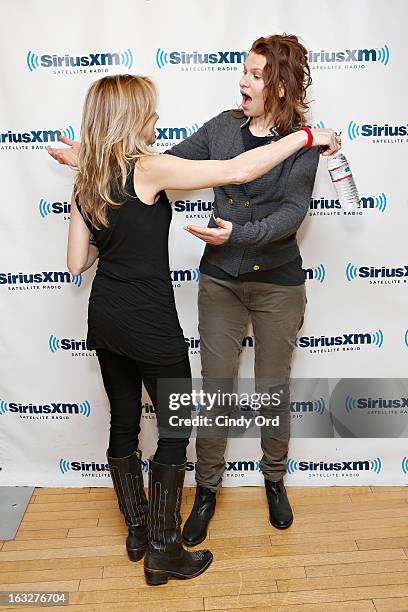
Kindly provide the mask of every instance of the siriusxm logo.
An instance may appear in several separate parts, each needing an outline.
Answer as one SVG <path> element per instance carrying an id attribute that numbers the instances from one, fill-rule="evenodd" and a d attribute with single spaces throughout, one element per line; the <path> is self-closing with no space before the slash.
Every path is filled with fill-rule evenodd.
<path id="1" fill-rule="evenodd" d="M 7 285 L 10 290 L 26 288 L 39 288 L 41 284 L 46 288 L 53 289 L 63 284 L 72 284 L 79 288 L 82 284 L 83 279 L 82 274 L 77 275 L 73 275 L 66 271 L 42 271 L 44 272 L 32 273 L 25 273 L 21 272 L 17 273 L 13 273 L 9 272 L 5 273 L 0 273 L 0 285 Z"/>
<path id="2" fill-rule="evenodd" d="M 75 138 L 75 132 L 72 126 L 68 126 L 66 129 L 31 130 L 27 132 L 13 132 L 10 130 L 0 134 L 0 143 L 12 144 L 29 143 L 41 143 L 58 142 L 61 135 L 65 136 L 73 141 Z"/>
<path id="3" fill-rule="evenodd" d="M 260 472 L 260 460 L 236 460 L 232 461 L 226 461 L 226 472 L 251 472 L 255 471 Z"/>
<path id="4" fill-rule="evenodd" d="M 362 409 L 374 410 L 383 409 L 387 409 L 408 408 L 408 398 L 403 397 L 390 399 L 365 397 L 355 398 L 349 395 L 347 395 L 345 399 L 345 410 L 350 414 L 353 410 Z"/>
<path id="5" fill-rule="evenodd" d="M 179 141 L 183 140 L 197 132 L 200 126 L 196 123 L 194 123 L 190 126 L 176 127 L 157 127 L 155 131 L 156 133 L 156 141 L 155 145 L 158 147 L 170 147 Z"/>
<path id="6" fill-rule="evenodd" d="M 323 398 L 319 398 L 319 399 L 311 401 L 294 401 L 290 402 L 290 409 L 292 413 L 303 413 L 323 415 L 325 413 L 326 407 L 325 402 Z"/>
<path id="7" fill-rule="evenodd" d="M 63 214 L 66 215 L 70 215 L 71 208 L 71 204 L 66 201 L 61 201 L 49 202 L 43 198 L 40 198 L 38 205 L 38 210 L 40 215 L 42 219 L 46 218 L 48 215 L 53 214 L 59 215 Z"/>
<path id="8" fill-rule="evenodd" d="M 53 353 L 60 351 L 87 351 L 89 350 L 85 339 L 79 340 L 64 338 L 59 338 L 51 334 L 48 340 L 48 344 L 49 350 Z"/>
<path id="9" fill-rule="evenodd" d="M 69 461 L 63 458 L 61 458 L 58 463 L 60 473 L 64 475 L 71 471 L 76 473 L 80 472 L 82 476 L 87 477 L 110 477 L 110 472 L 108 463 L 103 463 L 79 461 Z"/>
<path id="10" fill-rule="evenodd" d="M 194 269 L 176 270 L 171 270 L 171 280 L 176 283 L 187 282 L 193 281 L 198 282 L 200 277 L 200 273 L 199 268 L 192 268 Z"/>
<path id="11" fill-rule="evenodd" d="M 379 212 L 384 213 L 387 208 L 388 203 L 386 194 L 384 192 L 378 195 L 371 195 L 360 197 L 360 210 L 376 210 Z M 311 211 L 324 211 L 341 210 L 341 205 L 338 199 L 330 199 L 322 197 L 317 199 L 311 199 L 309 207 Z"/>
<path id="12" fill-rule="evenodd" d="M 215 68 L 215 64 L 220 69 L 231 69 L 230 65 L 243 64 L 248 54 L 246 51 L 230 51 L 202 52 L 196 51 L 192 52 L 180 51 L 168 51 L 158 48 L 155 56 L 157 68 L 161 69 L 173 65 L 177 65 L 182 67 L 187 66 L 199 65 Z"/>
<path id="13" fill-rule="evenodd" d="M 384 341 L 384 335 L 381 329 L 375 332 L 351 333 L 346 333 L 336 336 L 328 336 L 322 335 L 317 337 L 313 336 L 303 336 L 296 338 L 295 345 L 299 348 L 304 348 L 317 349 L 327 347 L 335 347 L 338 351 L 340 346 L 344 350 L 353 350 L 352 347 L 356 347 L 368 345 L 372 345 L 381 348 Z"/>
<path id="14" fill-rule="evenodd" d="M 408 278 L 408 265 L 405 265 L 397 267 L 389 267 L 383 266 L 379 267 L 369 266 L 362 266 L 358 267 L 349 262 L 345 269 L 345 273 L 348 283 L 358 278 L 369 279 L 394 279 L 394 282 L 399 283 L 401 278 Z M 370 284 L 378 284 L 378 280 L 370 280 Z M 406 283 L 406 280 L 402 281 Z"/>
<path id="15" fill-rule="evenodd" d="M 390 125 L 386 123 L 382 125 L 374 124 L 358 124 L 351 120 L 348 125 L 347 132 L 348 138 L 352 141 L 360 137 L 374 137 L 378 138 L 389 137 L 400 137 L 408 135 L 408 124 L 396 125 Z M 378 140 L 376 142 L 380 142 L 383 140 Z"/>
<path id="16" fill-rule="evenodd" d="M 203 201 L 199 199 L 195 201 L 185 200 L 177 200 L 173 202 L 175 212 L 180 213 L 211 213 L 213 206 L 213 201 Z M 197 216 L 196 214 L 192 215 L 186 215 L 186 217 L 193 217 Z"/>
<path id="17" fill-rule="evenodd" d="M 325 265 L 321 264 L 316 267 L 303 269 L 304 273 L 305 280 L 316 280 L 321 283 L 323 283 L 325 279 L 326 275 L 326 271 L 324 266 Z"/>
<path id="18" fill-rule="evenodd" d="M 38 69 L 61 68 L 84 68 L 114 66 L 123 66 L 128 69 L 131 69 L 133 65 L 133 54 L 129 48 L 124 51 L 114 52 L 108 52 L 90 53 L 81 56 L 66 54 L 61 55 L 53 54 L 39 54 L 28 51 L 26 57 L 26 64 L 29 71 L 32 72 Z"/>
<path id="19" fill-rule="evenodd" d="M 310 50 L 308 53 L 308 59 L 310 64 L 319 63 L 338 63 L 345 64 L 356 63 L 377 62 L 387 66 L 390 58 L 390 52 L 387 44 L 380 48 L 362 49 L 349 49 L 329 51 L 323 50 L 317 51 Z"/>
<path id="20" fill-rule="evenodd" d="M 155 131 L 156 131 L 156 141 L 166 141 L 183 140 L 197 132 L 200 126 L 196 123 L 194 123 L 190 126 L 184 127 L 157 127 Z"/>
<path id="21" fill-rule="evenodd" d="M 60 403 L 52 402 L 45 404 L 38 405 L 30 403 L 29 404 L 25 404 L 13 402 L 5 402 L 4 400 L 0 400 L 0 417 L 8 413 L 22 415 L 46 415 L 46 419 L 50 414 L 52 418 L 59 418 L 60 415 L 81 415 L 86 417 L 90 417 L 91 406 L 88 400 L 81 403 Z"/>
<path id="22" fill-rule="evenodd" d="M 380 458 L 349 461 L 330 462 L 320 461 L 296 461 L 290 458 L 287 460 L 287 471 L 290 475 L 296 472 L 349 472 L 372 471 L 376 474 L 380 474 L 382 467 L 382 462 Z"/>

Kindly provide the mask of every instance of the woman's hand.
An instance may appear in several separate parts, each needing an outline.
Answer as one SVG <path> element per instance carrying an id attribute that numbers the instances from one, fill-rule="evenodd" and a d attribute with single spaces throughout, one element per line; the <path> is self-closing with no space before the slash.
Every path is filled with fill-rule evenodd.
<path id="1" fill-rule="evenodd" d="M 229 238 L 232 230 L 232 223 L 229 221 L 225 221 L 217 217 L 215 221 L 218 227 L 216 228 L 205 228 L 198 226 L 192 226 L 190 225 L 184 228 L 187 231 L 192 234 L 199 238 L 205 242 L 212 245 L 221 245 L 225 243 Z"/>
<path id="2" fill-rule="evenodd" d="M 318 146 L 322 155 L 327 156 L 333 155 L 339 151 L 341 147 L 341 140 L 340 135 L 337 135 L 335 131 L 329 128 L 324 128 L 320 129 L 311 129 L 312 134 L 313 138 L 313 146 Z"/>
<path id="3" fill-rule="evenodd" d="M 62 135 L 58 138 L 63 144 L 69 145 L 69 149 L 60 149 L 49 147 L 47 147 L 48 154 L 61 164 L 64 165 L 68 165 L 74 168 L 77 168 L 79 150 L 80 148 L 80 143 L 76 141 L 71 140 Z"/>

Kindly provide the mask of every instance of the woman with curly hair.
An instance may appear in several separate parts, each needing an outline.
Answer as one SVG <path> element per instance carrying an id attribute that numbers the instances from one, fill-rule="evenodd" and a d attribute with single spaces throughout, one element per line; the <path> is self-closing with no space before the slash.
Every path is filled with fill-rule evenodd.
<path id="1" fill-rule="evenodd" d="M 319 159 L 319 150 L 306 147 L 290 156 L 263 176 L 244 185 L 225 185 L 214 189 L 217 221 L 211 218 L 208 229 L 190 225 L 187 230 L 207 243 L 201 262 L 198 300 L 200 345 L 203 385 L 210 393 L 222 385 L 224 391 L 231 391 L 238 371 L 240 351 L 248 319 L 252 320 L 255 345 L 255 383 L 257 392 L 280 393 L 279 407 L 264 408 L 265 415 L 279 416 L 279 428 L 262 427 L 260 435 L 263 454 L 260 465 L 264 478 L 270 521 L 275 528 L 284 529 L 292 525 L 293 515 L 283 481 L 286 469 L 290 424 L 289 381 L 294 338 L 302 324 L 306 301 L 304 278 L 296 233 L 308 211 Z M 257 39 L 253 44 L 244 65 L 244 73 L 240 81 L 241 106 L 239 111 L 227 111 L 206 123 L 196 134 L 171 149 L 170 154 L 193 159 L 227 158 L 269 143 L 277 143 L 306 124 L 306 91 L 311 82 L 306 49 L 294 35 L 274 35 Z M 205 540 L 208 523 L 215 511 L 216 491 L 220 488 L 225 467 L 224 455 L 229 432 L 207 435 L 205 429 L 196 436 L 196 501 L 182 532 L 186 545 L 195 545 Z"/>

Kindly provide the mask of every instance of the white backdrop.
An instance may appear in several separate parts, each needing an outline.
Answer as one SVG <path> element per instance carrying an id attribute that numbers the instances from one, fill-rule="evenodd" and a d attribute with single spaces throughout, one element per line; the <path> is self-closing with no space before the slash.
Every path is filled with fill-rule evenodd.
<path id="1" fill-rule="evenodd" d="M 108 436 L 108 408 L 95 355 L 85 347 L 87 301 L 95 269 L 73 280 L 67 272 L 65 254 L 73 171 L 54 162 L 44 150 L 61 132 L 78 139 L 83 99 L 89 84 L 102 75 L 128 72 L 151 75 L 160 88 L 157 150 L 162 151 L 197 129 L 207 119 L 238 104 L 243 54 L 258 36 L 284 32 L 298 34 L 309 50 L 314 83 L 308 97 L 313 100 L 310 124 L 343 130 L 344 151 L 350 162 L 362 199 L 360 212 L 350 215 L 340 209 L 328 175 L 325 159 L 321 160 L 309 213 L 299 233 L 307 283 L 308 307 L 294 357 L 293 376 L 304 379 L 297 397 L 292 397 L 293 436 L 290 449 L 288 484 L 332 485 L 406 483 L 407 385 L 401 379 L 407 375 L 408 344 L 406 231 L 408 219 L 405 183 L 408 133 L 406 69 L 407 41 L 403 25 L 407 17 L 406 1 L 345 0 L 340 7 L 324 0 L 307 3 L 297 0 L 222 0 L 216 3 L 200 0 L 71 0 L 67 6 L 52 0 L 1 0 L 2 24 L 0 67 L 3 92 L 0 104 L 1 239 L 0 288 L 1 328 L 0 361 L 0 485 L 67 486 L 105 486 L 110 480 L 105 458 Z M 203 244 L 181 229 L 188 223 L 206 224 L 213 195 L 211 191 L 170 193 L 174 208 L 170 247 L 175 295 L 195 377 L 201 373 L 196 308 L 198 269 Z M 234 440 L 229 444 L 225 485 L 261 484 L 260 451 L 258 440 Z M 143 419 L 143 457 L 149 457 L 155 446 L 155 418 L 146 396 Z M 241 376 L 253 376 L 253 340 L 250 328 L 242 354 Z M 194 443 L 189 448 L 187 484 L 194 484 Z"/>

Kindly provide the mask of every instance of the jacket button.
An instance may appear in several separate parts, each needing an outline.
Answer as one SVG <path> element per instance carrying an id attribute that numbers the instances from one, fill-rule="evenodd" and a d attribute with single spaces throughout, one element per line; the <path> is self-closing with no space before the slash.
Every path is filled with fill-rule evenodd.
<path id="1" fill-rule="evenodd" d="M 233 198 L 229 197 L 231 198 L 228 198 L 228 202 L 231 204 L 233 204 L 234 201 Z"/>
<path id="2" fill-rule="evenodd" d="M 255 265 L 254 264 L 252 268 L 253 270 L 254 271 L 259 271 L 260 269 L 260 265 L 256 264 Z"/>
<path id="3" fill-rule="evenodd" d="M 247 200 L 244 205 L 247 209 L 248 208 L 250 207 L 250 202 L 251 201 Z"/>

